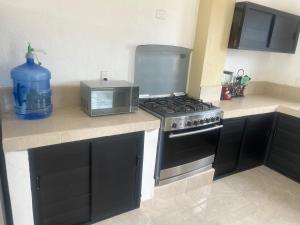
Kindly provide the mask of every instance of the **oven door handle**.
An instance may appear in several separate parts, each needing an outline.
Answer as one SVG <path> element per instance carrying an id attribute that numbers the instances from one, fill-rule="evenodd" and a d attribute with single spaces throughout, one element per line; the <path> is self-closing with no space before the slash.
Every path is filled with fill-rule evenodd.
<path id="1" fill-rule="evenodd" d="M 199 130 L 188 132 L 176 134 L 171 133 L 169 136 L 169 138 L 176 138 L 180 137 L 189 136 L 191 135 L 204 133 L 209 132 L 215 130 L 217 130 L 223 128 L 223 125 L 220 125 L 216 126 L 209 128 L 201 130 Z"/>

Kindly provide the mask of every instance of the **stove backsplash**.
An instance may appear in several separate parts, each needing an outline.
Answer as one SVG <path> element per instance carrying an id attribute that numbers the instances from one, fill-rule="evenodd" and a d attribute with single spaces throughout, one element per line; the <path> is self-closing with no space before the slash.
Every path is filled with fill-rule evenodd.
<path id="1" fill-rule="evenodd" d="M 181 47 L 160 45 L 143 45 L 137 47 L 136 51 L 135 62 L 135 71 L 134 80 L 135 84 L 140 87 L 140 95 L 148 95 L 153 96 L 170 95 L 174 93 L 186 92 L 188 74 L 190 58 L 191 49 Z"/>

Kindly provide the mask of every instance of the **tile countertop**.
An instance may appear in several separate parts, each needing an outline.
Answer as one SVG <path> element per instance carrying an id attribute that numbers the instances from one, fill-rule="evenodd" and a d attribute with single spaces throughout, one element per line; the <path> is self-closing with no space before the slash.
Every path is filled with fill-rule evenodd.
<path id="1" fill-rule="evenodd" d="M 19 151 L 44 146 L 76 141 L 101 137 L 148 130 L 156 129 L 160 127 L 160 120 L 142 110 L 135 113 L 116 115 L 97 117 L 92 118 L 88 116 L 79 108 L 73 107 L 75 108 L 66 108 L 54 110 L 53 114 L 48 118 L 40 120 L 35 120 L 29 121 L 17 119 L 14 113 L 7 113 L 2 116 L 2 139 L 4 152 Z"/>
<path id="2" fill-rule="evenodd" d="M 221 101 L 219 106 L 224 110 L 224 118 L 231 118 L 259 114 L 275 112 L 279 112 L 298 117 L 300 118 L 300 103 L 296 102 L 293 102 L 285 100 L 267 96 L 259 95 L 250 95 L 243 98 L 234 98 L 228 101 Z"/>
<path id="3" fill-rule="evenodd" d="M 136 113 L 119 115 L 98 117 L 92 118 L 88 116 L 78 108 L 73 108 L 56 109 L 48 119 L 28 121 L 17 119 L 13 113 L 7 113 L 2 116 L 2 136 L 3 148 L 5 152 L 18 151 L 33 148 L 56 144 L 95 138 L 100 137 L 147 130 L 156 129 L 160 127 L 160 120 L 142 110 Z M 243 98 L 235 98 L 229 101 L 221 101 L 220 106 L 224 111 L 224 119 L 272 112 L 280 112 L 300 118 L 300 103 L 259 95 L 251 95 Z"/>

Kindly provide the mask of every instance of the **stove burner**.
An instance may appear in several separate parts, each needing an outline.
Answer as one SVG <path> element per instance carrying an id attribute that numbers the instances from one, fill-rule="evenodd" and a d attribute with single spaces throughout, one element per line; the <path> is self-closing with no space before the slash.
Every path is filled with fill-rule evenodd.
<path id="1" fill-rule="evenodd" d="M 212 108 L 213 107 L 211 104 L 205 103 L 204 104 L 202 100 L 197 100 L 189 97 L 187 96 L 179 96 L 175 97 L 171 97 L 161 98 L 151 99 L 141 100 L 140 103 L 143 106 L 151 110 L 161 113 L 171 115 L 177 113 L 189 113 L 206 111 Z"/>
<path id="2" fill-rule="evenodd" d="M 167 107 L 162 107 L 161 110 L 164 114 L 165 113 L 170 114 L 175 113 L 175 110 L 171 108 Z"/>
<path id="3" fill-rule="evenodd" d="M 168 101 L 163 99 L 162 100 L 158 100 L 157 103 L 161 105 L 167 105 L 168 103 Z"/>
<path id="4" fill-rule="evenodd" d="M 185 112 L 191 112 L 196 111 L 196 107 L 195 107 L 191 105 L 185 105 L 184 108 Z"/>
<path id="5" fill-rule="evenodd" d="M 154 101 L 150 101 L 152 100 L 144 102 L 144 104 L 146 107 L 155 108 L 160 107 L 158 106 L 161 106 Z"/>

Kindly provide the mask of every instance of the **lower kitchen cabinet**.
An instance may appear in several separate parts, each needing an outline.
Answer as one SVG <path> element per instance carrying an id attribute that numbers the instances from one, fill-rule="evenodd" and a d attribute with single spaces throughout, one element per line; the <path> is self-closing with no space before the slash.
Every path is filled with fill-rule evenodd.
<path id="1" fill-rule="evenodd" d="M 140 202 L 142 158 L 143 153 L 144 133 L 139 132 L 84 141 L 62 144 L 34 149 L 29 150 L 29 155 L 33 201 L 33 205 L 35 225 L 72 225 L 89 224 L 124 212 L 139 207 Z"/>
<path id="2" fill-rule="evenodd" d="M 251 116 L 247 117 L 247 119 L 244 133 L 243 142 L 241 149 L 238 168 L 240 170 L 245 170 L 253 168 L 264 164 L 264 162 L 268 145 L 272 129 L 274 118 L 274 114 L 273 113 L 269 114 L 264 114 Z"/>
<path id="3" fill-rule="evenodd" d="M 241 118 L 227 119 L 223 121 L 223 128 L 220 135 L 219 146 L 217 151 L 214 165 L 215 171 L 215 177 L 219 177 L 236 171 L 238 165 L 238 161 L 240 153 L 240 149 L 241 147 L 244 128 L 245 127 L 246 117 Z"/>
<path id="4" fill-rule="evenodd" d="M 272 142 L 270 150 L 268 155 L 267 162 L 267 166 L 299 182 L 300 182 L 300 119 L 298 118 L 282 114 L 278 114 L 276 121 L 276 125 Z"/>
<path id="5" fill-rule="evenodd" d="M 131 134 L 100 139 L 92 142 L 92 152 L 91 156 L 92 168 L 92 179 L 91 192 L 92 196 L 91 207 L 91 217 L 93 222 L 101 220 L 139 207 L 140 203 L 141 183 L 141 172 L 143 155 L 144 133 L 133 133 Z"/>
<path id="6" fill-rule="evenodd" d="M 90 153 L 89 142 L 82 141 L 84 142 L 77 142 L 57 145 L 30 150 L 29 153 L 33 201 L 35 224 L 38 225 L 71 225 L 84 224 L 90 220 Z"/>
<path id="7" fill-rule="evenodd" d="M 237 118 L 227 119 L 223 121 L 224 128 L 222 129 L 219 141 L 219 144 L 214 164 L 215 172 L 215 178 L 219 178 L 230 174 L 248 169 L 250 169 L 263 164 L 265 159 L 272 130 L 274 118 L 274 114 L 272 113 Z"/>

